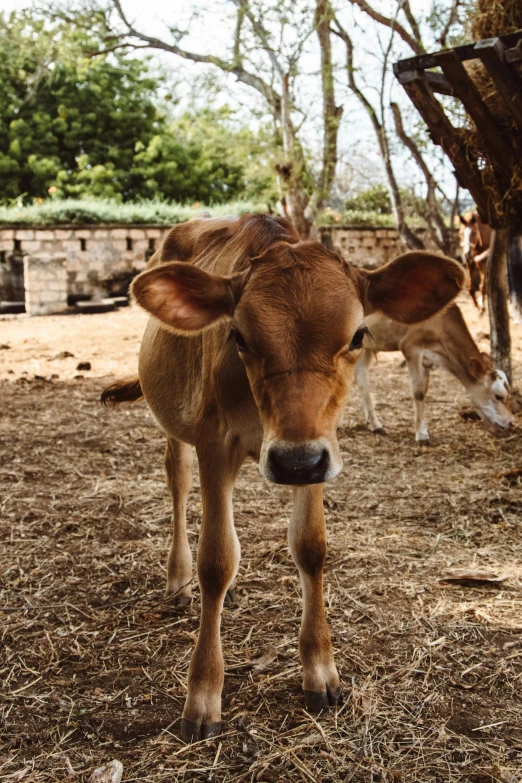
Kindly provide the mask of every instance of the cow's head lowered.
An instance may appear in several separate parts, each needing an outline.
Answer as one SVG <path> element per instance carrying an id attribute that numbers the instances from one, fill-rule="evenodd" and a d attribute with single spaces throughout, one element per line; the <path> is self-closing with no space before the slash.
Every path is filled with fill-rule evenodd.
<path id="1" fill-rule="evenodd" d="M 428 319 L 451 302 L 465 282 L 465 274 L 458 264 L 449 259 L 424 252 L 409 252 L 373 273 L 354 269 L 317 242 L 276 242 L 262 256 L 252 259 L 245 271 L 230 277 L 217 276 L 187 263 L 170 262 L 145 271 L 134 281 L 133 292 L 136 301 L 173 331 L 189 335 L 200 332 L 223 318 L 230 321 L 231 334 L 247 373 L 263 427 L 260 470 L 267 479 L 282 484 L 305 484 L 320 483 L 336 477 L 342 465 L 336 430 L 352 382 L 355 364 L 360 355 L 366 330 L 364 315 L 379 310 L 399 322 L 412 323 Z"/>

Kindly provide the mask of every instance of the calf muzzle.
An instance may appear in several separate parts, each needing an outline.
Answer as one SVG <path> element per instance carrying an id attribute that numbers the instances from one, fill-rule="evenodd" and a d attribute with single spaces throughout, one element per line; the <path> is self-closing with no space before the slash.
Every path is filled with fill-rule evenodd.
<path id="1" fill-rule="evenodd" d="M 304 485 L 322 483 L 337 474 L 338 470 L 333 469 L 331 457 L 329 450 L 322 442 L 317 443 L 313 442 L 297 445 L 280 441 L 270 445 L 266 457 L 265 475 L 269 480 L 279 484 L 292 485 Z"/>

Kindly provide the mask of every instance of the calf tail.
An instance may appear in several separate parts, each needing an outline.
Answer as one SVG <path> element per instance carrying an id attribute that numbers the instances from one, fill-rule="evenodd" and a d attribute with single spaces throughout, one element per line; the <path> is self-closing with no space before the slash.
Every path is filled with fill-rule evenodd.
<path id="1" fill-rule="evenodd" d="M 134 402 L 143 398 L 143 394 L 138 376 L 117 381 L 104 389 L 101 395 L 101 401 L 103 405 L 110 407 L 117 405 L 123 402 Z"/>

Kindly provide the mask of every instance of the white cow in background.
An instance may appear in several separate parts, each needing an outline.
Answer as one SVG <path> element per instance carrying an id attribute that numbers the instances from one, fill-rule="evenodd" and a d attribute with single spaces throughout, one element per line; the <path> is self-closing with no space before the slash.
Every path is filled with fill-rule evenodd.
<path id="1" fill-rule="evenodd" d="M 361 395 L 367 423 L 371 431 L 384 433 L 384 428 L 376 414 L 370 391 L 369 368 L 375 353 L 382 351 L 402 351 L 407 364 L 414 407 L 414 425 L 416 442 L 427 443 L 430 439 L 425 417 L 425 397 L 428 389 L 430 369 L 438 367 L 446 370 L 459 379 L 468 393 L 473 407 L 481 419 L 498 431 L 513 427 L 514 418 L 509 406 L 510 389 L 505 373 L 494 369 L 489 355 L 480 352 L 469 331 L 458 306 L 453 305 L 443 313 L 423 323 L 409 326 L 395 322 L 379 313 L 368 316 L 365 320 L 370 334 L 366 336 L 363 345 L 365 349 L 356 365 L 356 379 Z"/>

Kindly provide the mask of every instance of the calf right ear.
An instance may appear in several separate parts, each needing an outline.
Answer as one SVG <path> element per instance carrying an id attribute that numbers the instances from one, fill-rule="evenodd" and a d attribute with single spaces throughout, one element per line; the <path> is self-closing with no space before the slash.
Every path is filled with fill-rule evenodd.
<path id="1" fill-rule="evenodd" d="M 430 318 L 449 305 L 464 286 L 467 278 L 465 270 L 456 262 L 449 258 L 422 251 L 414 251 L 402 255 L 393 261 L 373 272 L 359 271 L 361 286 L 361 296 L 365 314 L 380 311 L 393 320 L 408 324 L 420 322 Z"/>
<path id="2" fill-rule="evenodd" d="M 131 288 L 133 297 L 138 304 L 168 327 L 173 332 L 193 334 L 198 333 L 221 318 L 232 317 L 243 286 L 245 274 L 241 273 L 232 277 L 224 277 L 210 273 L 186 263 L 168 262 L 145 271 L 135 278 Z"/>

